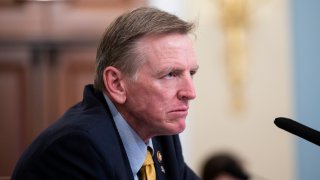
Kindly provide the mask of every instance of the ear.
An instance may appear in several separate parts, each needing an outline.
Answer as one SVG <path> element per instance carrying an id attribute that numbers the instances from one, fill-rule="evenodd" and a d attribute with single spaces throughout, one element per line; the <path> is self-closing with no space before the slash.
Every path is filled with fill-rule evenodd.
<path id="1" fill-rule="evenodd" d="M 108 67 L 106 67 L 103 73 L 103 78 L 104 84 L 106 91 L 111 97 L 113 100 L 120 104 L 123 104 L 126 100 L 126 93 L 123 79 L 123 75 L 121 71 L 120 72 L 117 68 L 110 66 Z"/>

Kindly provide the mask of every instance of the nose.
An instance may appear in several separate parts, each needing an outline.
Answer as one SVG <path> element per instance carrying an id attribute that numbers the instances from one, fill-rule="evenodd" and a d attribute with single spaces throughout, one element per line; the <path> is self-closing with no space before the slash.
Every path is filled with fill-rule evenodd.
<path id="1" fill-rule="evenodd" d="M 196 94 L 194 86 L 192 77 L 191 76 L 187 76 L 187 77 L 183 79 L 181 83 L 181 87 L 179 91 L 178 92 L 178 98 L 181 100 L 191 100 L 196 98 Z"/>

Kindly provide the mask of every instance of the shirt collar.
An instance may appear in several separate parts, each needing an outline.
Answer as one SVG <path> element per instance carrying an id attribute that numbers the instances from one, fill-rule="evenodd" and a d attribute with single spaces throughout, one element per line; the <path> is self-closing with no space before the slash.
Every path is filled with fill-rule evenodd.
<path id="1" fill-rule="evenodd" d="M 104 92 L 104 96 L 110 109 L 110 110 L 119 133 L 123 144 L 130 163 L 131 169 L 135 177 L 136 180 L 137 178 L 137 174 L 141 167 L 145 159 L 147 151 L 147 147 L 150 147 L 153 154 L 153 146 L 152 141 L 150 138 L 147 143 L 147 145 L 130 126 L 127 122 L 118 111 L 107 95 Z"/>

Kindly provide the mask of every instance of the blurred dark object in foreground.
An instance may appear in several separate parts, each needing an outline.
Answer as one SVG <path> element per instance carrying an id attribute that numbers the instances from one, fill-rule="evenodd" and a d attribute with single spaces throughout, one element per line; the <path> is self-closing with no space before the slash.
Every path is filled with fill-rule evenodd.
<path id="1" fill-rule="evenodd" d="M 206 160 L 203 165 L 202 170 L 202 179 L 205 180 L 246 180 L 250 179 L 249 175 L 244 169 L 239 159 L 237 159 L 234 155 L 227 153 L 219 153 L 213 155 Z"/>

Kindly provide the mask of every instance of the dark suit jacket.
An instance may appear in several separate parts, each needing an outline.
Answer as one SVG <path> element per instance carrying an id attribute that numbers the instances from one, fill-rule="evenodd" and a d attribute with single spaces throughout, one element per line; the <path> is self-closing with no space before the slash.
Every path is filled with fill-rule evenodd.
<path id="1" fill-rule="evenodd" d="M 39 135 L 23 154 L 17 164 L 12 176 L 12 180 L 54 180 L 73 179 L 78 180 L 87 179 L 92 180 L 97 179 L 102 180 L 106 179 L 115 180 L 133 180 L 133 175 L 130 166 L 129 161 L 120 137 L 115 125 L 109 109 L 102 93 L 94 90 L 91 84 L 85 87 L 83 101 L 70 108 L 58 121 Z M 161 136 L 153 138 L 154 151 L 155 153 L 154 159 L 157 177 L 158 180 L 166 179 L 170 180 L 191 179 L 199 179 L 189 167 L 185 163 L 182 154 L 181 145 L 178 135 L 172 136 Z"/>

